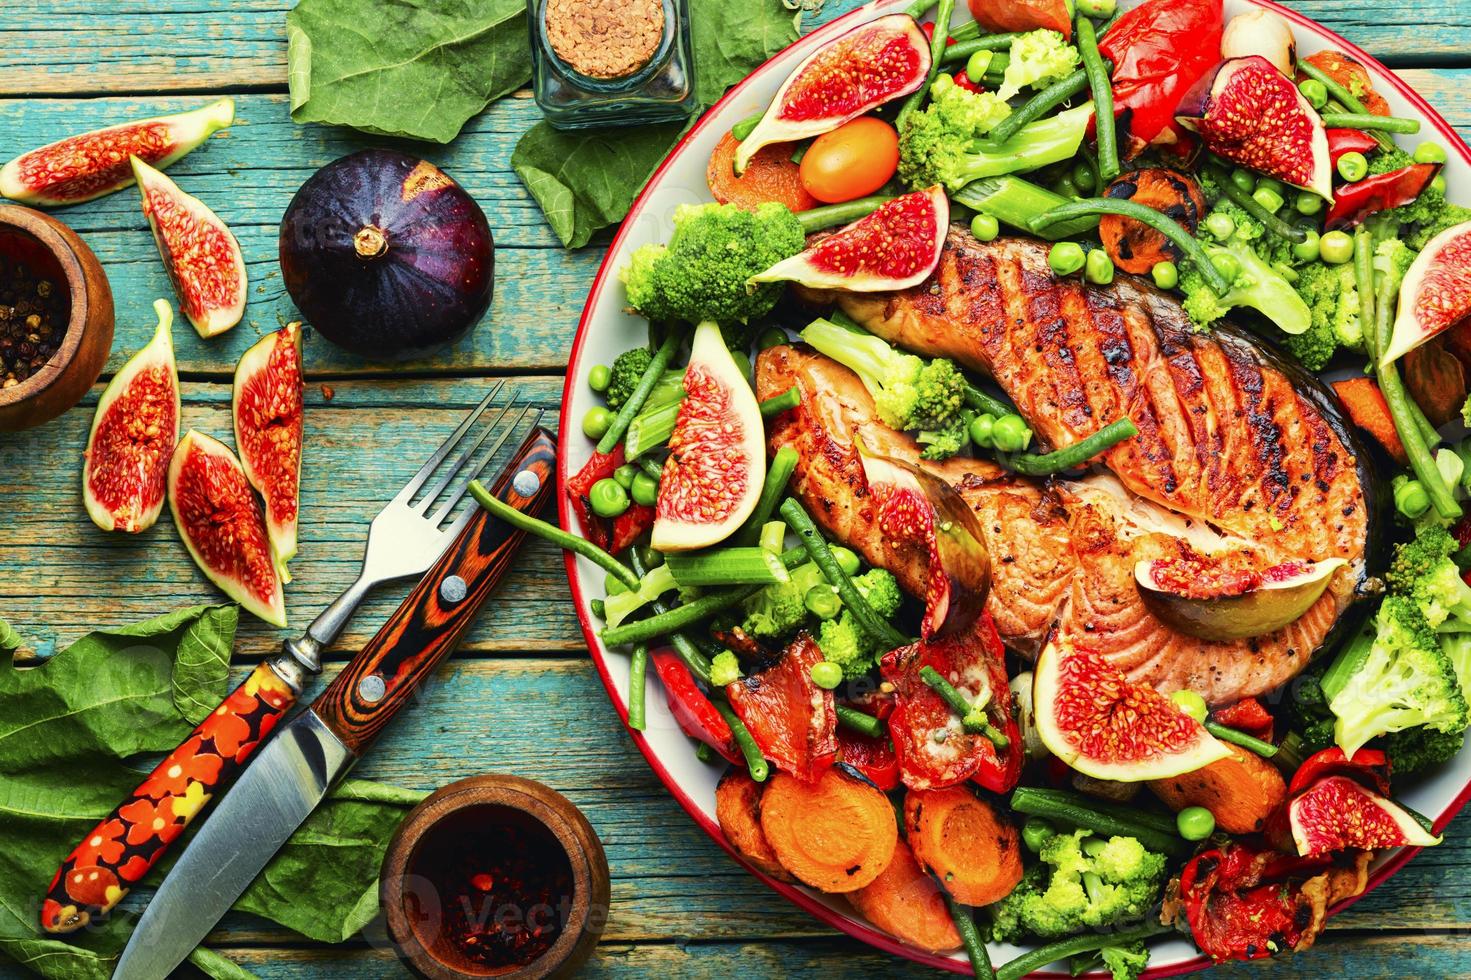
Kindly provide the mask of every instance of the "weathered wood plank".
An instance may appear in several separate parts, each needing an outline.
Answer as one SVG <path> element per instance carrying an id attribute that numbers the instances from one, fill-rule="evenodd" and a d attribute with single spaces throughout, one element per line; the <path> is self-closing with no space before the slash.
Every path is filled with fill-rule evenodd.
<path id="1" fill-rule="evenodd" d="M 284 89 L 286 73 L 285 13 L 295 0 L 251 0 L 244 2 L 185 0 L 61 0 L 42 9 L 27 10 L 24 22 L 0 26 L 0 45 L 7 51 L 25 51 L 24 58 L 6 58 L 0 65 L 0 93 L 90 94 L 102 91 L 202 91 L 268 87 Z M 1391 63 L 1466 63 L 1467 50 L 1460 35 L 1471 26 L 1471 9 L 1457 0 L 1432 0 L 1414 5 L 1390 0 L 1287 0 L 1288 4 Z M 853 9 L 860 0 L 827 0 L 822 19 Z"/>
<path id="2" fill-rule="evenodd" d="M 219 595 L 193 564 L 179 541 L 167 510 L 156 527 L 137 537 L 104 533 L 89 522 L 79 499 L 81 458 L 97 390 L 86 403 L 45 427 L 0 438 L 0 485 L 6 490 L 8 516 L 0 525 L 0 612 L 45 651 L 69 642 L 92 627 L 130 623 L 175 606 L 219 600 Z M 490 381 L 333 382 L 334 399 L 328 403 L 319 384 L 307 385 L 306 452 L 303 474 L 302 546 L 287 593 L 292 624 L 298 631 L 356 577 L 369 521 L 485 392 Z M 559 555 L 535 540 L 502 585 L 494 614 L 483 617 L 466 641 L 471 650 L 582 650 Z M 228 384 L 186 383 L 183 423 L 233 443 Z M 358 649 L 406 593 L 407 585 L 387 586 L 367 602 L 342 639 L 342 649 Z M 546 410 L 542 424 L 554 429 L 561 392 L 560 378 L 517 378 L 508 385 L 524 403 Z M 285 637 L 247 615 L 241 629 L 240 653 L 253 659 Z"/>

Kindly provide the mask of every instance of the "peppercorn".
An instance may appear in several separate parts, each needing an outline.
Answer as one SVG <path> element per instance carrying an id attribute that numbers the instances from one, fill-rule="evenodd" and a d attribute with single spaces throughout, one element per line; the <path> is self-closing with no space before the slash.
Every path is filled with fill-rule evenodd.
<path id="1" fill-rule="evenodd" d="M 12 388 L 26 381 L 48 362 L 58 349 L 65 332 L 69 312 L 66 295 L 49 279 L 38 276 L 24 263 L 14 260 L 0 260 L 0 388 Z"/>

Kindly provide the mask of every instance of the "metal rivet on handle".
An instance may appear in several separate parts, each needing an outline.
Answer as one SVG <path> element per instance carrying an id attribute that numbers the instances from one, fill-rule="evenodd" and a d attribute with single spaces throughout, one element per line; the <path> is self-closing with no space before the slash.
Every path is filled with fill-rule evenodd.
<path id="1" fill-rule="evenodd" d="M 382 675 L 375 673 L 364 676 L 358 683 L 357 691 L 360 698 L 369 703 L 376 703 L 382 699 L 386 692 L 386 684 Z"/>
<path id="2" fill-rule="evenodd" d="M 440 587 L 440 597 L 447 603 L 454 604 L 463 600 L 467 594 L 467 585 L 464 579 L 456 575 L 451 575 L 443 580 Z"/>
<path id="3" fill-rule="evenodd" d="M 524 469 L 518 472 L 513 479 L 512 486 L 516 493 L 523 497 L 531 497 L 540 489 L 541 479 L 537 473 L 528 469 Z"/>

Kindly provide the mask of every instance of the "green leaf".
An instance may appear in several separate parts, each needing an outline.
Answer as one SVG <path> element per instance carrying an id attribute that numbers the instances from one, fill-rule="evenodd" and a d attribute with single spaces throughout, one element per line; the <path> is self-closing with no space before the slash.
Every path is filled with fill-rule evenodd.
<path id="1" fill-rule="evenodd" d="M 753 70 L 795 41 L 797 32 L 793 15 L 780 0 L 749 0 L 743 3 L 723 2 L 696 4 L 691 18 L 696 80 L 696 97 L 702 106 L 713 105 L 729 87 L 744 79 Z"/>
<path id="2" fill-rule="evenodd" d="M 396 0 L 392 3 L 364 3 L 360 0 L 303 0 L 287 14 L 288 76 L 293 121 L 347 125 L 366 132 L 449 143 L 467 121 L 494 100 L 524 84 L 531 76 L 525 0 Z"/>
<path id="3" fill-rule="evenodd" d="M 230 657 L 235 630 L 238 624 L 239 608 L 233 605 L 213 607 L 187 626 L 179 644 L 175 667 L 171 679 L 171 690 L 174 705 L 187 720 L 196 725 L 203 721 L 218 705 L 220 698 L 213 693 L 222 690 L 228 678 Z"/>
<path id="4" fill-rule="evenodd" d="M 187 959 L 206 974 L 216 980 L 253 980 L 257 975 L 240 966 L 233 961 L 214 951 L 202 946 L 196 948 Z"/>

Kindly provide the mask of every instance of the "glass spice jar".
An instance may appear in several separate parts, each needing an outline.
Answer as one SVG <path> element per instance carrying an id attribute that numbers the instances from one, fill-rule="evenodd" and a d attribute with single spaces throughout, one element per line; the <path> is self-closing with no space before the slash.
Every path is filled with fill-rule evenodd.
<path id="1" fill-rule="evenodd" d="M 648 124 L 683 119 L 693 110 L 695 100 L 689 0 L 528 0 L 535 98 L 550 125 L 562 129 Z"/>

